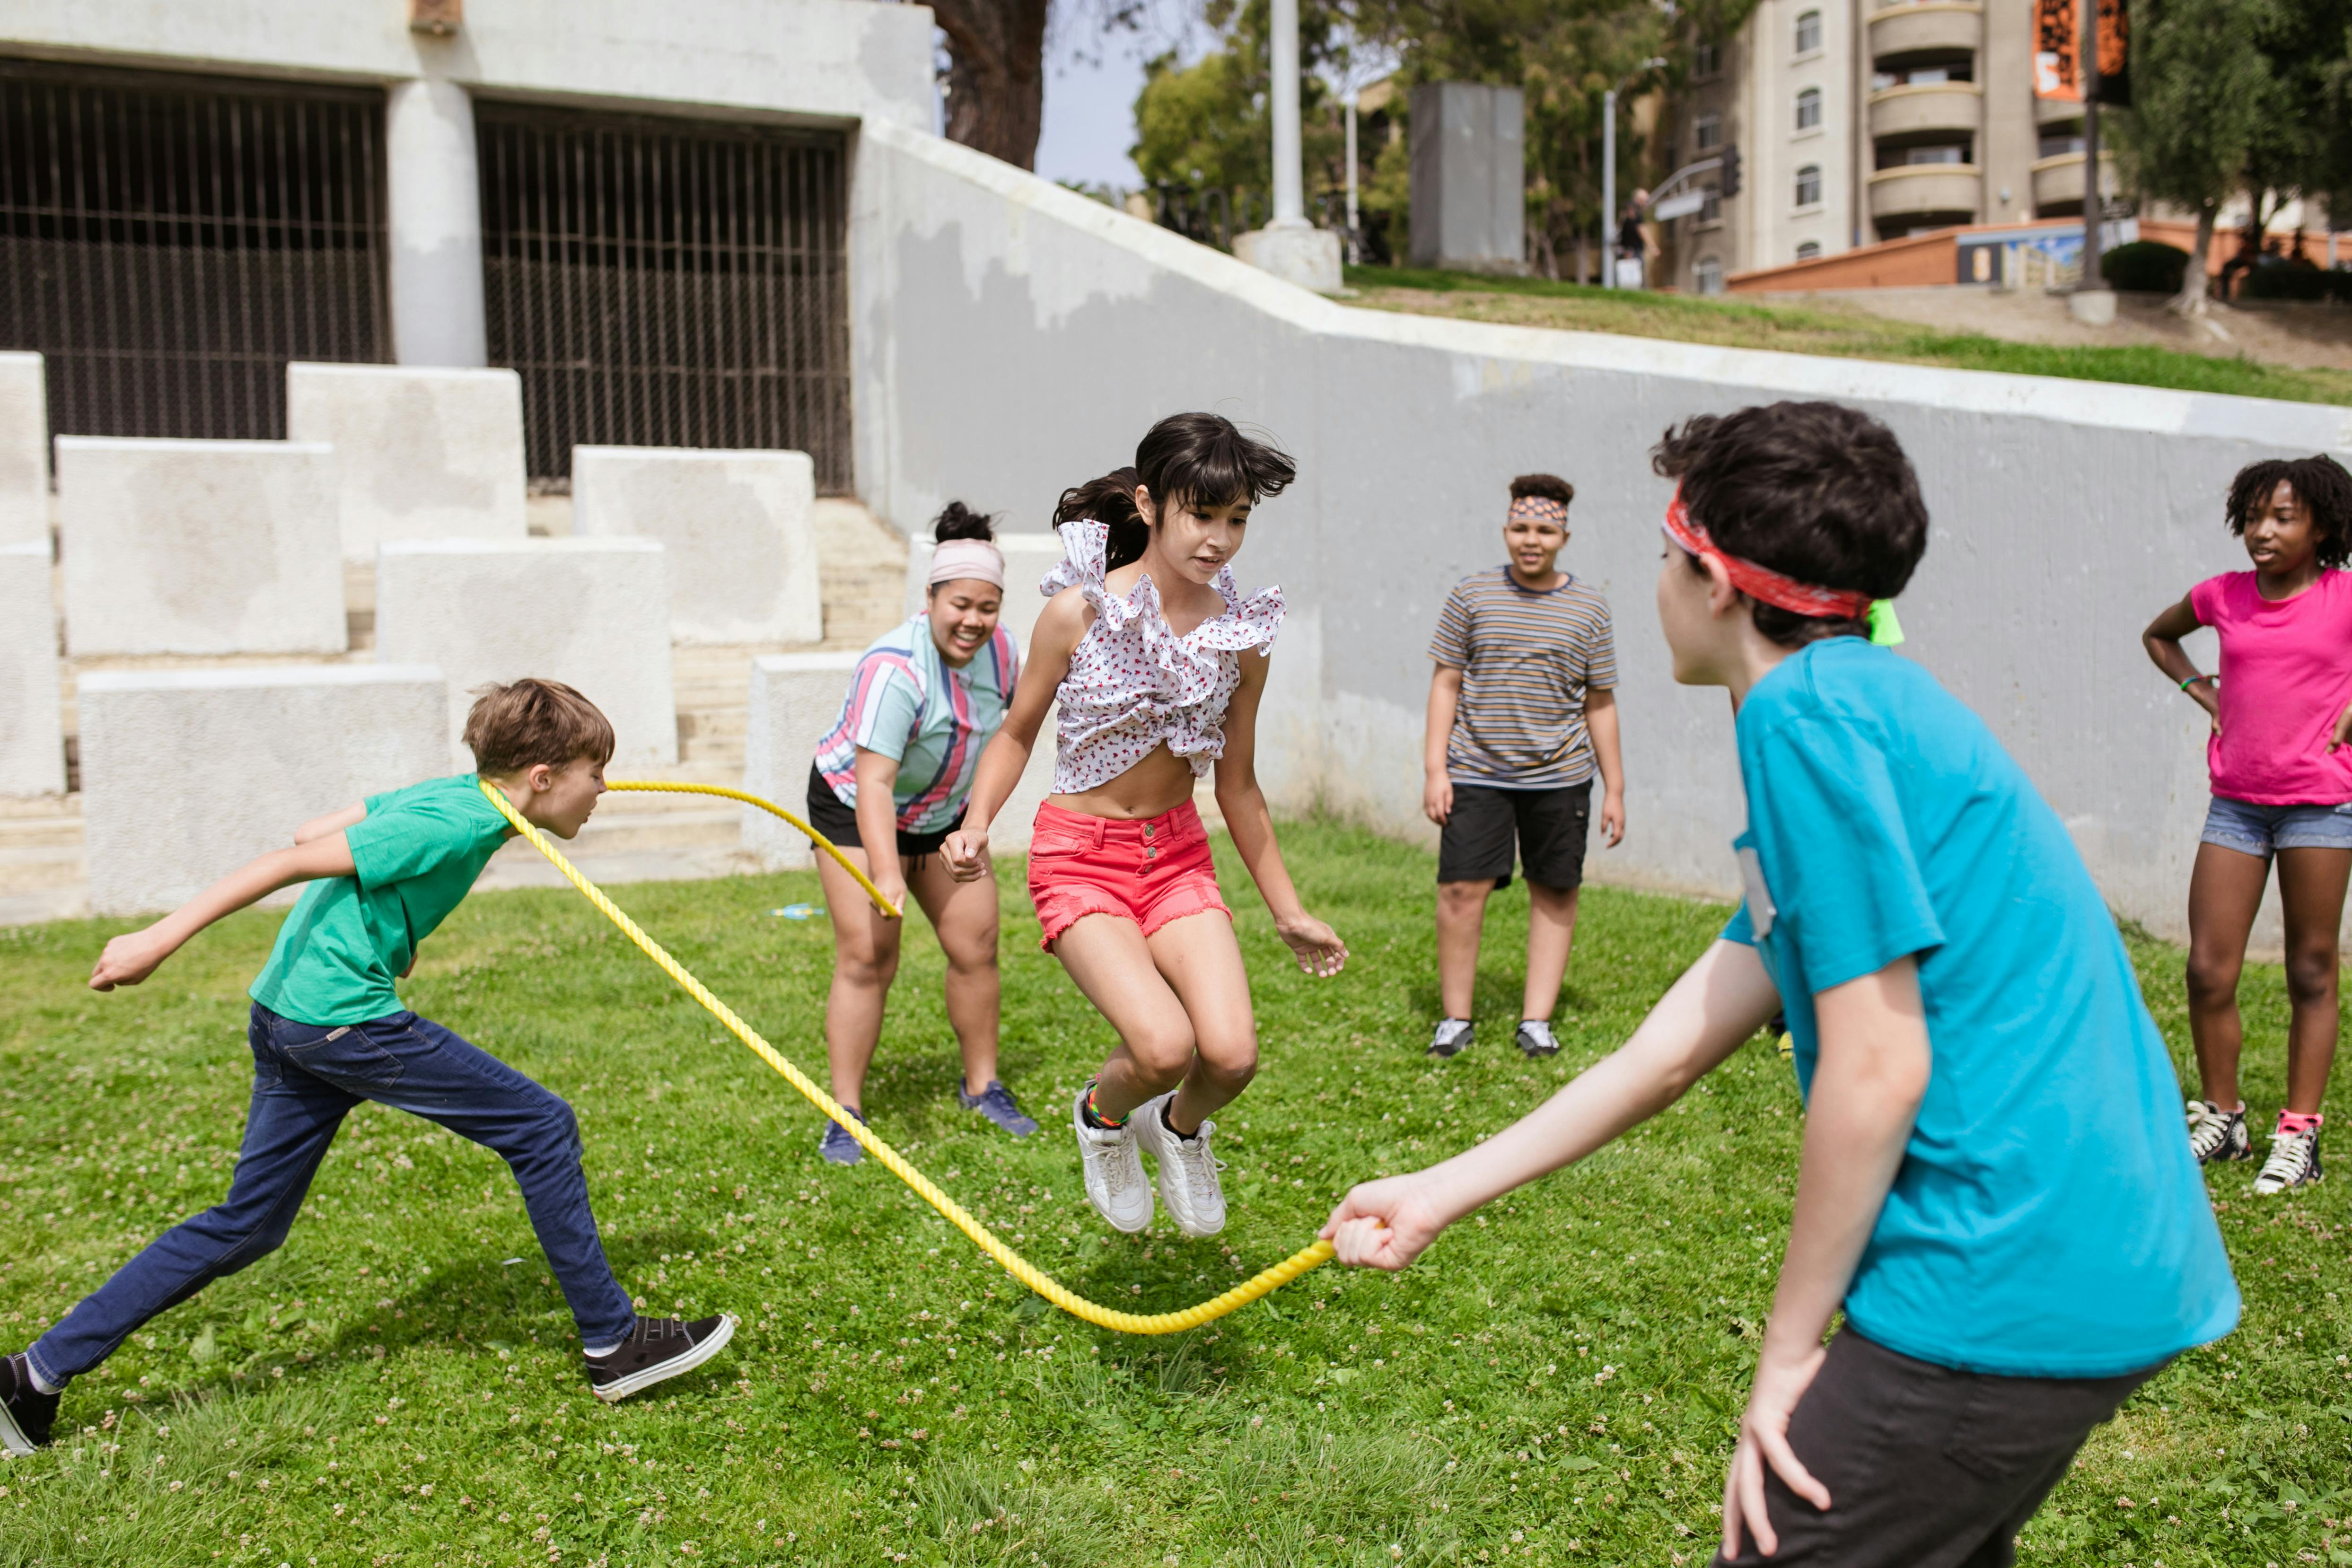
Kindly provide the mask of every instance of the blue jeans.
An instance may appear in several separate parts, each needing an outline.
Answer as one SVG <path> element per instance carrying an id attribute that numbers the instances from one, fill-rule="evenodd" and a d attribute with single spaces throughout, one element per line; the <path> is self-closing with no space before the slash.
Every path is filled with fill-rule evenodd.
<path id="1" fill-rule="evenodd" d="M 2352 804 L 2261 805 L 2216 795 L 2211 800 L 2200 841 L 2268 861 L 2278 851 L 2302 848 L 2352 849 Z"/>
<path id="2" fill-rule="evenodd" d="M 242 1147 L 228 1195 L 220 1205 L 179 1224 L 149 1245 L 43 1335 L 28 1351 L 37 1373 L 52 1386 L 97 1366 L 131 1333 L 218 1278 L 236 1272 L 282 1244 L 320 1162 L 348 1112 L 373 1100 L 423 1117 L 496 1152 L 509 1163 L 543 1250 L 586 1344 L 604 1344 L 626 1337 L 635 1322 L 633 1303 L 606 1262 L 589 1201 L 575 1115 L 562 1099 L 437 1024 L 407 1011 L 334 1030 L 288 1020 L 256 1003 L 248 1030 L 256 1079 Z"/>

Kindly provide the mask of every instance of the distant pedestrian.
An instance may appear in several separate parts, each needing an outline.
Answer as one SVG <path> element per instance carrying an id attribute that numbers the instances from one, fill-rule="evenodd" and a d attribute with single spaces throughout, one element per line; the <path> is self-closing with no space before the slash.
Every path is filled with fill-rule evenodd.
<path id="1" fill-rule="evenodd" d="M 1574 487 L 1555 475 L 1531 474 L 1513 479 L 1503 534 L 1507 563 L 1467 576 L 1447 595 L 1429 652 L 1433 665 L 1425 720 L 1423 810 L 1441 829 L 1435 934 L 1443 1009 L 1428 1052 L 1451 1058 L 1473 1042 L 1475 984 L 1487 898 L 1511 881 L 1515 860 L 1523 865 L 1530 899 L 1523 1000 L 1515 1041 L 1530 1059 L 1557 1052 L 1551 1024 L 1569 959 L 1582 880 L 1596 773 L 1601 782 L 1601 824 L 1609 846 L 1620 842 L 1624 831 L 1623 776 L 1619 743 L 1612 622 L 1606 599 L 1556 564 L 1569 540 L 1568 517 Z"/>
<path id="2" fill-rule="evenodd" d="M 2142 641 L 2151 659 L 2212 717 L 2207 750 L 2212 794 L 2189 888 L 2188 1010 L 2200 1075 L 2200 1096 L 2187 1103 L 2189 1143 L 2200 1162 L 2252 1160 L 2253 1154 L 2239 1079 L 2243 1029 L 2236 995 L 2250 934 L 2274 858 L 2284 921 L 2289 1016 L 2286 1097 L 2253 1191 L 2268 1195 L 2320 1180 L 2322 1103 L 2338 1038 L 2338 936 L 2352 863 L 2352 477 L 2332 457 L 2251 464 L 2233 480 L 2224 517 L 2242 538 L 2254 570 L 2210 578 L 2149 623 Z M 2219 632 L 2220 674 L 2200 673 L 2179 640 L 2202 625 Z"/>
<path id="3" fill-rule="evenodd" d="M 958 1103 L 1017 1138 L 1037 1130 L 999 1077 L 1000 977 L 998 904 L 993 881 L 959 882 L 939 854 L 942 841 L 961 824 L 982 753 L 1002 724 L 1018 676 L 1020 658 L 1000 620 L 1005 566 L 988 517 L 951 501 L 938 517 L 924 610 L 869 645 L 857 663 L 836 721 L 820 743 L 806 788 L 809 821 L 869 876 L 884 897 L 903 911 L 910 890 L 929 920 L 946 957 L 945 1002 L 963 1065 Z M 834 1098 L 862 1122 L 864 1082 L 879 1040 L 887 998 L 900 960 L 903 922 L 881 915 L 848 873 L 826 856 L 816 862 L 835 929 L 835 958 L 824 1019 L 830 1082 Z M 863 1149 L 841 1124 L 827 1121 L 818 1150 L 830 1164 L 855 1165 Z"/>

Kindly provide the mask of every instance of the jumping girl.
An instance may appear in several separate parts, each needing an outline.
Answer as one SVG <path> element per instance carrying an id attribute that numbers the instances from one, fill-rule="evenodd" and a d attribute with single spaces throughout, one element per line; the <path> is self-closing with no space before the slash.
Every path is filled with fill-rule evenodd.
<path id="1" fill-rule="evenodd" d="M 2209 578 L 2148 624 L 2142 642 L 2154 663 L 2213 717 L 2208 756 L 2213 796 L 2191 875 L 2187 983 L 2190 1026 L 2200 1074 L 2200 1097 L 2188 1103 L 2189 1138 L 2200 1163 L 2253 1157 L 2238 1075 L 2243 1033 L 2236 993 L 2250 931 L 2275 857 L 2284 914 L 2290 1006 L 2287 1098 L 2253 1191 L 2268 1195 L 2320 1180 L 2322 1101 L 2337 1041 L 2338 936 L 2352 862 L 2352 574 L 2340 570 L 2352 557 L 2352 475 L 2325 455 L 2251 464 L 2234 478 L 2225 512 L 2228 528 L 2242 538 L 2255 570 Z M 2179 640 L 2201 625 L 2220 633 L 2220 674 L 2199 673 Z"/>
<path id="2" fill-rule="evenodd" d="M 806 791 L 809 821 L 864 870 L 885 897 L 903 910 L 909 889 L 931 922 L 946 956 L 945 1001 L 964 1063 L 959 1103 L 1017 1138 L 1037 1130 L 997 1076 L 999 1028 L 998 915 L 994 888 L 956 878 L 934 857 L 946 835 L 961 823 L 982 751 L 1001 725 L 1018 674 L 1019 656 L 999 622 L 1005 569 L 988 518 L 951 501 L 937 520 L 925 611 L 873 643 L 859 659 L 837 720 L 819 744 Z M 836 956 L 825 1018 L 831 1092 L 861 1121 L 865 1076 L 878 1042 L 886 998 L 898 965 L 901 925 L 881 915 L 846 871 L 822 855 L 817 867 L 835 928 Z M 857 1143 L 829 1121 L 819 1144 L 824 1160 L 852 1166 L 864 1157 Z"/>
<path id="3" fill-rule="evenodd" d="M 1193 799 L 1195 779 L 1214 765 L 1216 798 L 1234 841 L 1302 970 L 1338 975 L 1348 952 L 1333 930 L 1304 911 L 1278 852 L 1267 807 L 1254 775 L 1255 722 L 1283 608 L 1278 588 L 1242 600 L 1229 569 L 1255 503 L 1279 493 L 1296 476 L 1291 460 L 1213 414 L 1192 413 L 1160 420 L 1139 444 L 1135 465 L 1065 494 L 1056 514 L 1067 557 L 1042 583 L 1048 595 L 1005 726 L 985 752 L 961 830 L 947 836 L 943 851 L 958 879 L 985 878 L 990 823 L 1020 777 L 1049 707 L 1060 703 L 1054 791 L 1037 811 L 1027 874 L 1044 940 L 1122 1041 L 1071 1106 L 1088 1200 L 1113 1228 L 1133 1233 L 1150 1223 L 1154 1205 L 1138 1150 L 1154 1154 L 1160 1199 L 1185 1235 L 1215 1235 L 1226 1218 L 1208 1119 L 1245 1088 L 1257 1068 L 1256 1039 L 1246 974 Z"/>

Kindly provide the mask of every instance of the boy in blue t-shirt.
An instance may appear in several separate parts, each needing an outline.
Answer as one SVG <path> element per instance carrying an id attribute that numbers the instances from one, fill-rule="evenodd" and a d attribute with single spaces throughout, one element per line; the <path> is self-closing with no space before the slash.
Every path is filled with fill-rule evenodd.
<path id="1" fill-rule="evenodd" d="M 1785 1008 L 1808 1111 L 1791 1235 L 1725 1490 L 1721 1563 L 2008 1565 L 2014 1539 L 2093 1428 L 2170 1358 L 2235 1326 L 2239 1299 L 2195 1163 L 2177 1134 L 2178 1082 L 2109 915 L 2060 821 L 1981 723 L 1920 667 L 1865 640 L 1871 603 L 1901 591 L 1925 548 L 1928 522 L 1909 463 L 1883 424 L 1831 403 L 1783 403 L 1690 421 L 1657 448 L 1658 471 L 1679 481 L 1656 598 L 1677 681 L 1730 689 L 1749 824 L 1734 843 L 1747 895 L 1739 914 L 1623 1046 L 1511 1129 L 1428 1171 L 1358 1186 L 1325 1228 L 1342 1261 L 1402 1269 L 1454 1219 L 1509 1188 L 1584 1156 L 1670 1103 Z"/>
<path id="2" fill-rule="evenodd" d="M 99 1364 L 147 1321 L 280 1246 L 342 1118 L 365 1100 L 419 1114 L 496 1152 L 509 1162 L 539 1239 L 582 1333 L 589 1381 L 597 1397 L 614 1401 L 702 1364 L 730 1341 L 736 1320 L 724 1314 L 692 1322 L 640 1318 L 606 1261 L 589 1202 L 575 1115 L 561 1098 L 448 1030 L 402 1008 L 394 986 L 413 968 L 418 946 L 458 904 L 512 829 L 479 788 L 487 780 L 531 824 L 569 841 L 593 811 L 615 741 L 604 716 L 568 685 L 529 679 L 482 690 L 464 730 L 480 772 L 414 784 L 301 826 L 293 847 L 264 854 L 154 925 L 109 942 L 89 983 L 100 992 L 140 983 L 205 926 L 286 886 L 308 882 L 250 994 L 255 1084 L 243 1145 L 226 1199 L 154 1240 L 24 1352 L 0 1358 L 0 1453 L 30 1454 L 48 1441 L 64 1384 Z"/>

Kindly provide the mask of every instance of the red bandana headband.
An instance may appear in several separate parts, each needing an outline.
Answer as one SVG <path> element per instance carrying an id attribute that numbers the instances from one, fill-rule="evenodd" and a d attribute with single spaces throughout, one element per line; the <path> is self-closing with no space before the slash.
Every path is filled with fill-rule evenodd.
<path id="1" fill-rule="evenodd" d="M 1664 516 L 1664 528 L 1670 538 L 1691 555 L 1721 562 L 1733 587 L 1750 598 L 1805 616 L 1862 621 L 1871 616 L 1873 596 L 1860 591 L 1833 590 L 1803 583 L 1749 560 L 1725 552 L 1714 544 L 1704 528 L 1691 517 L 1678 489 Z"/>
<path id="2" fill-rule="evenodd" d="M 1553 498 L 1538 496 L 1527 496 L 1514 498 L 1508 510 L 1508 518 L 1529 518 L 1539 521 L 1550 521 L 1565 528 L 1569 516 L 1567 506 Z"/>

